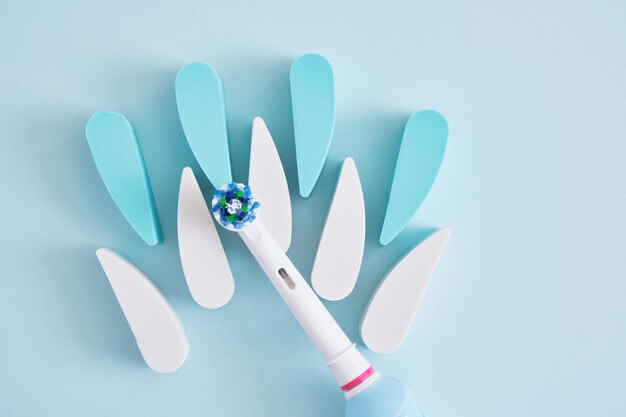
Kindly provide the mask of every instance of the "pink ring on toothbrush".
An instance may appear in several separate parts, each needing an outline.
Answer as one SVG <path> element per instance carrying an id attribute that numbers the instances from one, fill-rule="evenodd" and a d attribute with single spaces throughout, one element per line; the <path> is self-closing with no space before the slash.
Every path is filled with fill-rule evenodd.
<path id="1" fill-rule="evenodd" d="M 356 387 L 371 376 L 374 372 L 374 369 L 371 365 L 369 368 L 357 377 L 351 381 L 341 387 L 341 388 L 344 392 L 352 389 Z"/>

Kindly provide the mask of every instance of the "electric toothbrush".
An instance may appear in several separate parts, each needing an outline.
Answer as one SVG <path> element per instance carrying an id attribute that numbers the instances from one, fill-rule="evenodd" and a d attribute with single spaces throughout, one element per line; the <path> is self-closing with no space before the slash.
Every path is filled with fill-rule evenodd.
<path id="1" fill-rule="evenodd" d="M 382 376 L 372 366 L 349 339 L 263 224 L 258 218 L 260 202 L 256 201 L 249 186 L 240 183 L 230 182 L 216 190 L 212 200 L 212 211 L 218 223 L 225 228 L 238 233 L 273 285 L 329 367 L 346 398 L 345 417 L 423 417 L 423 413 L 414 395 L 397 379 Z"/>
<path id="2" fill-rule="evenodd" d="M 192 63 L 181 69 L 176 78 L 176 97 L 180 120 L 188 142 L 201 168 L 216 189 L 211 206 L 218 223 L 227 229 L 238 233 L 315 346 L 329 367 L 346 398 L 345 417 L 424 417 L 423 413 L 413 394 L 398 380 L 380 375 L 356 348 L 333 318 L 257 216 L 260 205 L 253 197 L 251 187 L 233 182 L 231 172 L 222 82 L 214 69 L 204 63 Z M 327 124 L 334 122 L 334 110 L 324 111 L 333 95 L 332 78 L 329 66 L 322 57 L 308 55 L 291 71 L 292 99 L 295 91 L 294 111 L 299 121 L 306 119 L 306 115 L 328 115 L 298 130 L 297 138 L 306 132 L 309 139 L 319 141 L 321 137 L 333 133 Z M 309 167 L 303 195 L 308 196 L 318 175 L 327 150 L 317 152 L 299 141 L 300 156 L 314 155 L 315 159 Z M 323 97 L 312 97 L 309 93 L 324 92 Z M 313 127 L 326 126 L 322 132 Z"/>

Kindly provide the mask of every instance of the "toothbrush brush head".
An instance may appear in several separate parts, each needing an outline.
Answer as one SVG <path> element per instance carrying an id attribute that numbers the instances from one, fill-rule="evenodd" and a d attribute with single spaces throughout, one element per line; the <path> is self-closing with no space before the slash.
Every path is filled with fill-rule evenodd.
<path id="1" fill-rule="evenodd" d="M 212 211 L 218 223 L 228 230 L 234 231 L 238 231 L 257 218 L 258 210 L 260 206 L 260 202 L 256 201 L 249 186 L 241 183 L 230 182 L 217 189 L 213 195 L 212 204 Z"/>

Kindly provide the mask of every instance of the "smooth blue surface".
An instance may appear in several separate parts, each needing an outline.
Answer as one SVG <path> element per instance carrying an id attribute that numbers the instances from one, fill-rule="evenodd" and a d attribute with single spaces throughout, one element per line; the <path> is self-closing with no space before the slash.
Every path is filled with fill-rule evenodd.
<path id="1" fill-rule="evenodd" d="M 154 245 L 162 242 L 162 234 L 155 202 L 143 157 L 132 126 L 124 116 L 113 112 L 98 112 L 89 119 L 86 129 L 86 136 L 96 166 L 105 185 L 120 211 L 134 229 L 148 245 Z"/>
<path id="2" fill-rule="evenodd" d="M 363 186 L 368 219 L 363 272 L 351 296 L 328 306 L 351 337 L 356 338 L 362 308 L 381 277 L 400 256 L 435 227 L 449 226 L 453 232 L 403 348 L 388 356 L 366 353 L 380 371 L 403 381 L 415 393 L 428 417 L 623 417 L 626 406 L 626 238 L 626 138 L 626 38 L 624 1 L 531 1 L 280 2 L 139 1 L 98 3 L 26 1 L 2 3 L 0 17 L 0 191 L 0 371 L 0 415 L 57 417 L 166 416 L 342 417 L 345 403 L 328 370 L 236 235 L 221 230 L 238 287 L 230 304 L 214 312 L 195 305 L 183 279 L 176 243 L 176 205 L 181 169 L 190 163 L 205 190 L 212 190 L 187 145 L 176 110 L 174 80 L 179 69 L 189 62 L 207 62 L 217 70 L 224 84 L 234 178 L 246 178 L 251 124 L 257 114 L 265 119 L 283 159 L 293 197 L 294 235 L 289 255 L 305 276 L 309 273 L 342 160 L 349 155 L 355 159 Z M 92 113 L 105 109 L 121 112 L 132 121 L 146 161 L 164 232 L 164 244 L 148 248 L 121 216 L 97 174 L 83 131 Z M 106 246 L 120 252 L 152 278 L 178 311 L 190 342 L 190 357 L 179 371 L 163 377 L 145 366 L 113 293 L 95 257 L 96 248 Z M 438 109 L 448 120 L 450 133 L 446 155 L 436 183 L 409 228 L 384 248 L 377 243 L 404 125 L 411 113 L 424 108 Z M 292 60 L 308 52 L 322 53 L 333 65 L 336 86 L 337 122 L 327 164 L 310 199 L 298 197 L 289 79 Z"/>
<path id="3" fill-rule="evenodd" d="M 345 417 L 424 417 L 423 413 L 415 396 L 402 382 L 397 379 L 383 376 L 371 386 L 361 393 L 346 402 Z"/>
<path id="4" fill-rule="evenodd" d="M 232 181 L 226 116 L 222 83 L 218 75 L 212 67 L 203 63 L 191 63 L 182 68 L 177 74 L 175 82 L 176 99 L 179 117 L 188 143 L 204 173 L 212 183 L 216 189 Z"/>
<path id="5" fill-rule="evenodd" d="M 335 125 L 335 89 L 333 71 L 331 65 L 326 58 L 317 54 L 307 54 L 296 59 L 290 68 L 290 82 L 295 144 L 298 172 L 298 179 L 300 195 L 305 198 L 310 196 L 324 166 L 329 151 Z"/>
<path id="6" fill-rule="evenodd" d="M 438 112 L 431 110 L 423 110 L 416 113 L 409 118 L 405 127 L 392 181 L 392 184 L 380 238 L 380 243 L 385 246 L 394 239 L 406 226 L 411 220 L 427 196 L 438 174 L 445 152 L 448 135 L 448 126 L 444 117 Z"/>

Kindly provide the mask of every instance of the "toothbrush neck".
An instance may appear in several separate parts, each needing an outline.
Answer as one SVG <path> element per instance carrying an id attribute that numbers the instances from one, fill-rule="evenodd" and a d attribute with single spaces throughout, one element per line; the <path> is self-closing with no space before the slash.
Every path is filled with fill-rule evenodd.
<path id="1" fill-rule="evenodd" d="M 257 219 L 239 232 L 240 236 L 294 316 L 326 362 L 336 379 L 338 384 L 344 392 L 350 392 L 356 389 L 377 374 L 366 359 L 349 339 L 304 279 L 261 222 Z"/>

